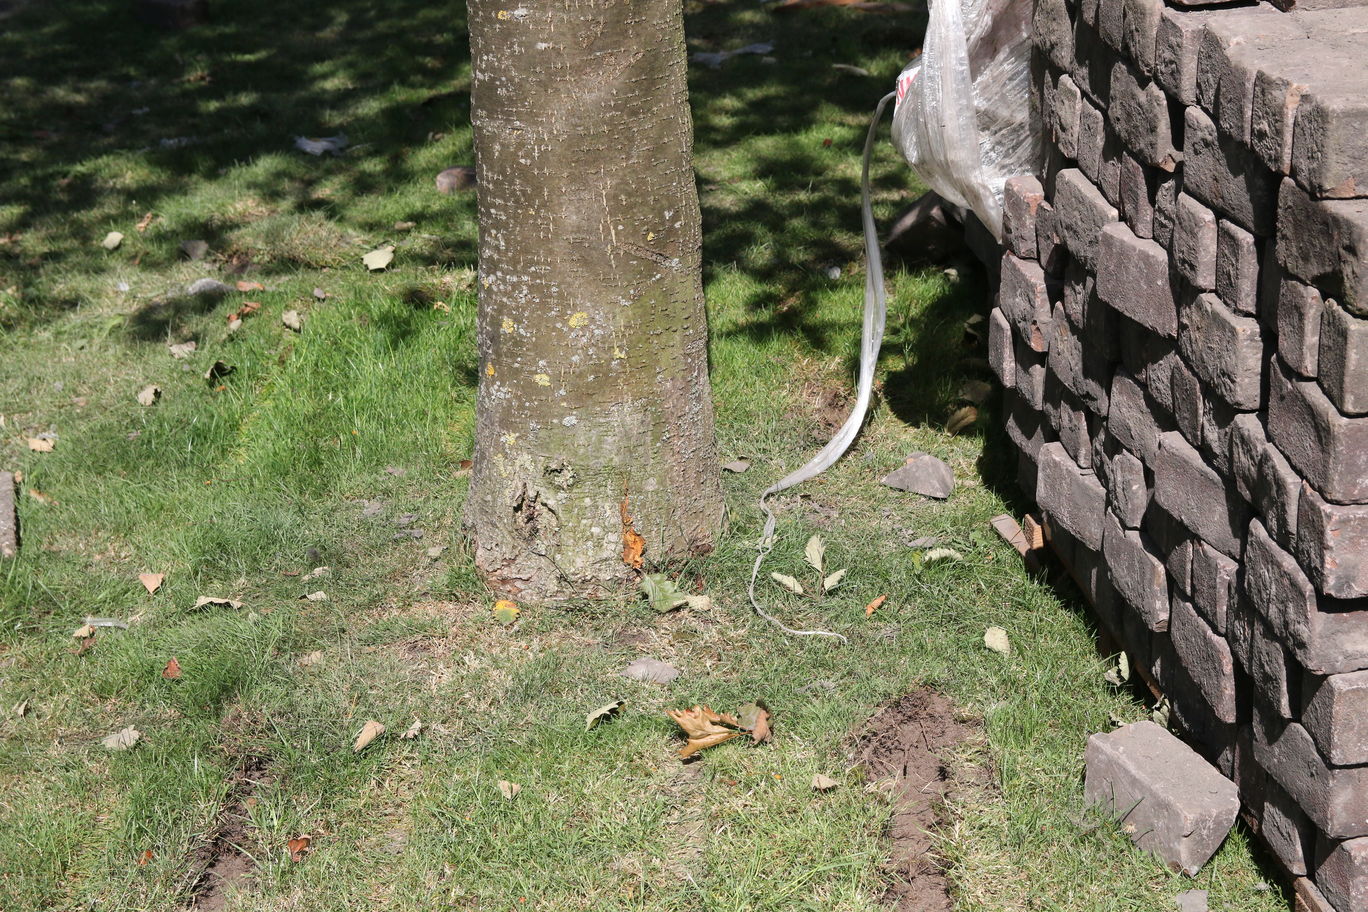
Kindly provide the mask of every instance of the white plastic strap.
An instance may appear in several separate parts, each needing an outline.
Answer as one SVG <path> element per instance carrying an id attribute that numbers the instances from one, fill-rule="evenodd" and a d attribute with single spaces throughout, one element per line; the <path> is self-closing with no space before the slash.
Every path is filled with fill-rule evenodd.
<path id="1" fill-rule="evenodd" d="M 766 501 L 769 496 L 816 477 L 832 465 L 846 452 L 857 436 L 867 414 L 871 397 L 876 364 L 883 337 L 886 320 L 886 301 L 881 254 L 870 201 L 870 160 L 879 122 L 886 106 L 898 93 L 891 92 L 879 101 L 870 124 L 863 152 L 861 213 L 867 262 L 857 399 L 850 415 L 833 438 L 807 463 L 767 488 L 760 497 L 759 505 L 766 518 L 749 586 L 749 596 L 752 607 L 760 616 L 790 635 L 829 637 L 849 642 L 844 635 L 822 630 L 801 630 L 790 628 L 763 609 L 756 599 L 755 586 L 764 559 L 773 548 L 776 518 Z"/>

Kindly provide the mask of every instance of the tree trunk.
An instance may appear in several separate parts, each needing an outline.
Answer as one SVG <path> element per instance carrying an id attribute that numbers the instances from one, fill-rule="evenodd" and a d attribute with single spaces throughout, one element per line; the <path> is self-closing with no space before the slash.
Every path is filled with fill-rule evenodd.
<path id="1" fill-rule="evenodd" d="M 474 468 L 463 520 L 474 541 L 476 564 L 497 589 L 527 601 L 604 595 L 620 589 L 645 563 L 710 552 L 723 515 L 707 359 L 707 333 L 701 282 L 701 222 L 693 169 L 681 0 L 551 0 L 522 8 L 492 0 L 468 0 L 473 69 L 472 110 L 479 182 L 479 369 Z"/>

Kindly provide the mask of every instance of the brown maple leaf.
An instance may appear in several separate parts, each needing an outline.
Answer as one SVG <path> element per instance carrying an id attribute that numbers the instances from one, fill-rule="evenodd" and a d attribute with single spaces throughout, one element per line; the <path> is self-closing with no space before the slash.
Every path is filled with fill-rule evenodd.
<path id="1" fill-rule="evenodd" d="M 686 710 L 668 710 L 667 714 L 686 734 L 688 739 L 686 745 L 678 751 L 679 758 L 684 759 L 700 751 L 740 736 L 743 732 L 737 719 L 730 715 L 717 713 L 707 706 L 696 705 Z"/>

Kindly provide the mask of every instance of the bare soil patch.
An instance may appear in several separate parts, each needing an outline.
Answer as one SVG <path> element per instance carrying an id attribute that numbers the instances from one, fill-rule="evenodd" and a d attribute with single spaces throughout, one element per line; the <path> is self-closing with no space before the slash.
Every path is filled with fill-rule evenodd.
<path id="1" fill-rule="evenodd" d="M 225 908 L 232 890 L 241 888 L 254 869 L 254 864 L 242 848 L 249 843 L 247 801 L 260 785 L 271 781 L 264 758 L 252 756 L 245 759 L 242 765 L 229 779 L 229 790 L 216 824 L 213 836 L 196 851 L 191 861 L 191 870 L 200 872 L 193 882 L 189 907 L 197 912 L 216 912 Z"/>
<path id="2" fill-rule="evenodd" d="M 895 809 L 886 834 L 891 841 L 888 871 L 891 882 L 884 897 L 884 905 L 896 912 L 949 912 L 954 906 L 944 866 L 933 850 L 933 832 L 943 820 L 946 796 L 954 787 L 954 776 L 947 758 L 974 733 L 971 727 L 957 719 L 954 704 L 936 692 L 923 689 L 909 693 L 875 713 L 855 741 L 855 758 L 863 763 L 871 780 L 890 780 Z"/>

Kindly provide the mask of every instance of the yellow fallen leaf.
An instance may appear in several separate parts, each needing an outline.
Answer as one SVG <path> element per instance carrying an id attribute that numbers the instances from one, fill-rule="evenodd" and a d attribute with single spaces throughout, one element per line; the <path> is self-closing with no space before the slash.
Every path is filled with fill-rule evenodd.
<path id="1" fill-rule="evenodd" d="M 53 440 L 45 438 L 28 438 L 26 442 L 29 449 L 34 452 L 41 453 L 49 453 L 54 451 L 55 445 Z"/>
<path id="2" fill-rule="evenodd" d="M 386 731 L 384 724 L 374 720 L 369 720 L 365 724 L 355 740 L 353 748 L 354 752 L 359 752 L 365 748 Z"/>
<path id="3" fill-rule="evenodd" d="M 516 604 L 509 600 L 497 600 L 493 608 L 493 612 L 494 616 L 498 621 L 506 626 L 513 624 L 520 615 L 520 610 Z"/>
<path id="4" fill-rule="evenodd" d="M 686 745 L 677 752 L 682 760 L 700 751 L 725 742 L 742 734 L 738 720 L 729 715 L 717 713 L 707 706 L 696 705 L 688 710 L 668 710 L 667 715 L 685 732 L 688 739 Z"/>
<path id="5" fill-rule="evenodd" d="M 424 723 L 416 718 L 409 728 L 398 737 L 403 740 L 411 740 L 417 738 L 424 727 Z"/>
<path id="6" fill-rule="evenodd" d="M 370 272 L 381 271 L 391 264 L 394 258 L 394 248 L 391 244 L 372 251 L 362 257 L 363 263 Z"/>
<path id="7" fill-rule="evenodd" d="M 143 573 L 137 577 L 149 594 L 154 594 L 161 587 L 165 577 L 164 574 L 152 573 Z"/>
<path id="8" fill-rule="evenodd" d="M 519 784 L 500 779 L 497 784 L 500 791 L 507 800 L 512 801 L 520 792 L 522 788 Z"/>

